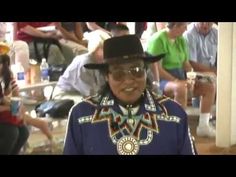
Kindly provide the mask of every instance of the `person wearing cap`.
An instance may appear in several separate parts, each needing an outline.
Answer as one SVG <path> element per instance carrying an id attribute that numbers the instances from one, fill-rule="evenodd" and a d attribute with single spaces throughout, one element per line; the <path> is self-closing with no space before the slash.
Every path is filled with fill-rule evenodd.
<path id="1" fill-rule="evenodd" d="M 186 76 L 186 72 L 193 71 L 193 68 L 189 62 L 189 53 L 186 41 L 185 40 L 182 35 L 187 28 L 188 23 L 184 22 L 168 22 L 167 28 L 161 31 L 154 34 L 149 41 L 147 51 L 153 55 L 157 55 L 163 53 L 167 53 L 161 62 L 155 63 L 159 71 L 161 81 L 160 82 L 160 86 L 163 91 L 167 96 L 174 97 L 174 100 L 178 102 L 183 108 L 187 108 L 187 104 L 188 92 L 190 97 L 193 96 L 201 97 L 200 106 L 200 112 L 199 123 L 197 127 L 197 134 L 198 136 L 214 138 L 215 136 L 215 130 L 209 123 L 211 109 L 214 102 L 215 95 L 216 89 L 214 83 L 210 82 L 204 82 L 196 80 L 194 85 L 193 82 L 188 82 Z"/>
<path id="2" fill-rule="evenodd" d="M 105 75 L 106 83 L 96 95 L 87 98 L 72 108 L 69 115 L 63 154 L 68 155 L 114 155 L 118 155 L 178 154 L 196 154 L 196 150 L 188 127 L 187 116 L 181 106 L 165 96 L 159 97 L 149 90 L 146 71 L 150 63 L 160 60 L 165 55 L 151 56 L 144 52 L 140 41 L 136 35 L 123 35 L 125 36 L 115 37 L 105 40 L 103 49 L 104 59 L 104 63 L 90 63 L 83 66 L 89 70 L 97 70 Z"/>

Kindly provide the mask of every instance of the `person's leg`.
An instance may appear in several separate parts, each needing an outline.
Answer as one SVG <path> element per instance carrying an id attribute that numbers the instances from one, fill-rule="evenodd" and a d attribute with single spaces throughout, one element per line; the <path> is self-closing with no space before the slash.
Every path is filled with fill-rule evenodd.
<path id="1" fill-rule="evenodd" d="M 31 125 L 38 128 L 46 135 L 49 140 L 52 140 L 53 138 L 52 132 L 51 132 L 47 121 L 44 120 L 39 118 L 33 118 L 26 114 L 25 113 L 24 119 L 27 125 Z"/>
<path id="2" fill-rule="evenodd" d="M 65 59 L 65 62 L 63 64 L 69 65 L 73 60 L 74 59 L 76 55 L 74 54 L 72 49 L 71 48 L 67 46 L 62 44 L 61 46 L 62 48 L 62 53 Z"/>
<path id="3" fill-rule="evenodd" d="M 201 96 L 200 109 L 199 126 L 198 124 L 197 131 L 197 135 L 200 136 L 204 136 L 215 137 L 215 131 L 211 126 L 210 128 L 209 122 L 211 114 L 212 105 L 214 104 L 215 95 L 216 91 L 214 84 L 210 83 L 195 82 L 194 95 Z"/>
<path id="4" fill-rule="evenodd" d="M 88 49 L 82 45 L 75 42 L 69 40 L 61 39 L 60 42 L 61 44 L 67 46 L 72 49 L 73 52 L 75 56 L 83 54 L 88 52 Z"/>
<path id="5" fill-rule="evenodd" d="M 12 155 L 16 155 L 19 154 L 19 153 L 21 149 L 27 141 L 29 136 L 29 132 L 27 127 L 24 125 L 17 127 L 19 132 L 19 135 L 16 143 L 11 153 Z"/>
<path id="6" fill-rule="evenodd" d="M 65 59 L 62 53 L 57 45 L 51 44 L 49 50 L 48 54 L 47 63 L 50 65 L 64 64 L 65 63 Z M 31 42 L 27 45 L 29 45 L 30 57 L 30 58 L 38 60 L 36 58 L 36 56 L 35 49 L 34 44 L 35 43 Z M 44 44 L 42 43 L 37 43 L 37 47 L 39 55 L 43 58 L 44 54 Z"/>
<path id="7" fill-rule="evenodd" d="M 184 81 L 179 81 L 173 82 L 175 81 L 170 81 L 166 83 L 164 88 L 164 92 L 167 96 L 172 97 L 174 97 L 174 100 L 180 104 L 184 108 L 188 107 L 187 106 L 187 89 L 186 82 Z"/>
<path id="8" fill-rule="evenodd" d="M 10 155 L 12 151 L 13 150 L 16 143 L 19 135 L 18 128 L 17 126 L 3 123 L 1 123 L 0 126 L 0 154 Z"/>

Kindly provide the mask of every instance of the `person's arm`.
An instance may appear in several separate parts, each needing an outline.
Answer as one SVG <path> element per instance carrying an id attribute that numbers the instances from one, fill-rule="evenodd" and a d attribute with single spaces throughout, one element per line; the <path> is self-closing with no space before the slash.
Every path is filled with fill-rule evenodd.
<path id="1" fill-rule="evenodd" d="M 187 60 L 183 63 L 183 67 L 185 71 L 185 72 L 189 72 L 193 70 L 194 69 L 188 60 Z"/>
<path id="2" fill-rule="evenodd" d="M 68 31 L 64 28 L 62 27 L 61 22 L 56 22 L 58 23 L 55 23 L 57 30 L 59 30 L 63 38 L 69 40 L 73 41 L 77 43 L 79 42 L 79 40 L 73 33 Z"/>
<path id="3" fill-rule="evenodd" d="M 17 40 L 17 30 L 18 32 L 17 22 L 13 22 L 13 41 Z"/>
<path id="4" fill-rule="evenodd" d="M 96 24 L 95 22 L 86 22 L 87 27 L 92 31 L 99 30 L 101 30 L 109 34 L 110 34 L 110 32 Z"/>
<path id="5" fill-rule="evenodd" d="M 98 89 L 103 83 L 101 80 L 97 81 L 97 76 L 95 75 L 95 71 L 86 69 L 83 65 L 80 65 L 80 67 L 77 72 L 76 75 L 76 83 L 74 82 L 75 85 L 73 85 L 75 89 L 76 87 L 78 91 L 79 91 L 82 96 L 86 97 L 90 95 L 97 93 Z"/>
<path id="6" fill-rule="evenodd" d="M 76 22 L 75 25 L 75 34 L 77 38 L 81 41 L 83 40 L 83 31 L 82 27 L 81 22 Z"/>
<path id="7" fill-rule="evenodd" d="M 16 81 L 13 77 L 13 74 L 12 74 L 9 89 L 8 88 L 6 92 L 9 92 L 5 94 L 8 95 L 11 93 L 12 96 L 18 97 L 19 95 L 19 89 L 18 85 Z"/>
<path id="8" fill-rule="evenodd" d="M 192 61 L 190 61 L 191 64 L 194 70 L 194 71 L 203 72 L 215 72 L 213 73 L 217 74 L 217 70 L 216 67 L 210 67 L 203 65 L 203 64 Z"/>
<path id="9" fill-rule="evenodd" d="M 19 30 L 31 36 L 45 38 L 56 38 L 57 40 L 58 36 L 56 36 L 55 32 L 42 32 L 39 30 L 29 25 L 26 25 L 26 26 L 20 29 Z"/>
<path id="10" fill-rule="evenodd" d="M 159 82 L 160 81 L 160 77 L 159 73 L 158 64 L 156 61 L 155 63 L 151 64 L 151 70 L 153 74 L 153 77 L 154 81 L 158 81 Z"/>
<path id="11" fill-rule="evenodd" d="M 75 25 L 75 31 L 73 32 L 71 32 L 62 27 L 61 22 L 56 22 L 58 23 L 55 23 L 56 28 L 58 29 L 63 38 L 77 43 L 82 45 L 87 46 L 87 42 L 85 41 L 83 41 L 83 34 L 82 27 L 80 22 L 76 22 Z"/>
<path id="12" fill-rule="evenodd" d="M 115 24 L 119 24 L 126 25 L 127 27 L 127 22 L 118 22 Z"/>

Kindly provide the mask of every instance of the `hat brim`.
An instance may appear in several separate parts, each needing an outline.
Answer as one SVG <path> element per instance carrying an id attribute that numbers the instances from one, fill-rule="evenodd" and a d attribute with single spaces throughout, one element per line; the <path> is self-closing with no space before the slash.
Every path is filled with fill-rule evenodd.
<path id="1" fill-rule="evenodd" d="M 132 60 L 131 58 L 136 58 L 143 59 L 144 62 L 147 63 L 153 63 L 158 61 L 162 59 L 165 55 L 166 54 L 162 54 L 155 56 L 151 55 L 147 53 L 143 53 L 145 54 L 138 56 L 140 57 L 135 56 L 137 57 L 131 57 L 126 56 L 124 57 L 120 57 L 119 60 L 114 60 L 110 59 L 110 61 L 98 64 L 93 63 L 87 64 L 84 65 L 85 68 L 90 69 L 94 69 L 103 70 L 108 68 L 109 63 L 122 63 L 122 61 L 128 61 L 127 59 L 128 58 L 130 58 L 130 60 L 129 61 L 133 61 Z"/>

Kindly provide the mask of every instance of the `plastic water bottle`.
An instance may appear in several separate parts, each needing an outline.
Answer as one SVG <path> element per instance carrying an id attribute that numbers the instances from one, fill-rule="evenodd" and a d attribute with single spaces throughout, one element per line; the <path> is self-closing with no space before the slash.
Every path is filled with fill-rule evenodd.
<path id="1" fill-rule="evenodd" d="M 47 63 L 45 58 L 43 58 L 40 66 L 41 76 L 41 81 L 44 82 L 49 82 L 49 67 L 48 63 Z"/>
<path id="2" fill-rule="evenodd" d="M 17 62 L 19 63 L 16 63 L 16 81 L 19 87 L 26 85 L 25 84 L 25 76 L 24 69 L 21 63 Z"/>

